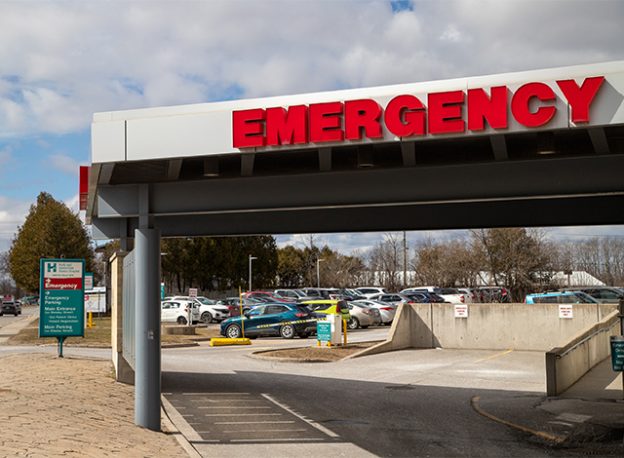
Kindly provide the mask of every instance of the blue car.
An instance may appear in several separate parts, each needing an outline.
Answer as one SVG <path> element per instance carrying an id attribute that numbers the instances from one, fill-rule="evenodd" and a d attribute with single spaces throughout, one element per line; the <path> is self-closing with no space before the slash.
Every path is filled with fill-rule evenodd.
<path id="1" fill-rule="evenodd" d="M 302 305 L 286 303 L 268 303 L 257 306 L 245 313 L 243 317 L 239 316 L 230 318 L 223 321 L 220 326 L 220 334 L 229 338 L 238 338 L 243 336 L 243 327 L 245 337 L 274 336 L 290 339 L 297 335 L 302 338 L 306 338 L 316 331 L 316 315 Z"/>
<path id="2" fill-rule="evenodd" d="M 599 303 L 596 299 L 581 291 L 556 291 L 558 292 L 553 292 L 529 294 L 525 297 L 525 303 L 529 304 L 546 303 L 572 304 L 577 303 Z"/>

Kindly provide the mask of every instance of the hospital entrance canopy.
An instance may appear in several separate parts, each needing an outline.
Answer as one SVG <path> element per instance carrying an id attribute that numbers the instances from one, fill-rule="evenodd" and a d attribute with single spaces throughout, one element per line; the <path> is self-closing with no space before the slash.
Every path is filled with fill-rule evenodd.
<path id="1" fill-rule="evenodd" d="M 612 224 L 624 224 L 624 61 L 410 84 L 180 106 L 96 113 L 92 125 L 92 165 L 89 180 L 87 222 L 92 224 L 95 239 L 130 238 L 138 227 L 156 227 L 165 236 L 184 236 L 404 230 L 483 227 Z"/>

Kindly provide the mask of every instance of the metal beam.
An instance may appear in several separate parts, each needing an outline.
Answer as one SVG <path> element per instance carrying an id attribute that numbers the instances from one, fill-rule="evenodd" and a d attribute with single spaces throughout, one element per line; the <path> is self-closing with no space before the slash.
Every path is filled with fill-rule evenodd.
<path id="1" fill-rule="evenodd" d="M 332 167 L 332 148 L 318 148 L 319 164 L 319 171 L 330 171 Z"/>
<path id="2" fill-rule="evenodd" d="M 205 215 L 196 215 L 192 217 L 164 216 L 155 217 L 154 224 L 161 229 L 164 237 L 309 233 L 453 229 L 496 227 L 541 227 L 546 226 L 624 224 L 624 193 L 618 195 L 563 197 L 558 198 L 493 200 L 487 201 L 455 202 L 432 204 L 409 204 L 373 207 L 306 209 L 283 211 L 268 211 L 251 214 L 245 213 L 225 213 Z M 93 238 L 118 238 L 118 224 L 112 224 L 116 220 L 93 218 Z M 138 218 L 129 219 L 129 230 L 138 228 Z"/>
<path id="3" fill-rule="evenodd" d="M 596 127 L 592 128 L 587 128 L 595 153 L 600 154 L 605 154 L 610 152 L 609 144 L 603 127 Z"/>
<path id="4" fill-rule="evenodd" d="M 253 175 L 255 156 L 255 152 L 250 154 L 241 154 L 241 176 L 246 177 L 252 176 Z"/>
<path id="5" fill-rule="evenodd" d="M 415 166 L 416 164 L 415 146 L 415 142 L 401 142 L 401 149 L 403 164 L 405 166 Z"/>
<path id="6" fill-rule="evenodd" d="M 506 198 L 544 197 L 617 192 L 624 191 L 624 183 L 618 172 L 624 169 L 624 155 L 592 156 L 578 158 L 533 160 L 529 161 L 504 161 L 448 167 L 403 167 L 392 169 L 372 169 L 344 172 L 335 172 L 267 177 L 234 178 L 180 182 L 158 183 L 151 185 L 148 214 L 156 216 L 176 215 L 187 216 L 197 214 L 335 207 L 388 205 L 413 202 L 422 203 L 433 203 Z M 120 186 L 100 186 L 98 193 L 98 218 L 138 217 L 139 213 L 139 185 L 124 185 Z"/>
<path id="7" fill-rule="evenodd" d="M 494 156 L 497 161 L 501 161 L 508 160 L 507 146 L 505 136 L 501 134 L 502 135 L 494 135 L 490 136 L 490 141 L 494 155 Z"/>
<path id="8" fill-rule="evenodd" d="M 168 161 L 167 178 L 168 180 L 173 181 L 178 179 L 179 177 L 182 166 L 183 160 L 181 159 L 174 159 Z"/>

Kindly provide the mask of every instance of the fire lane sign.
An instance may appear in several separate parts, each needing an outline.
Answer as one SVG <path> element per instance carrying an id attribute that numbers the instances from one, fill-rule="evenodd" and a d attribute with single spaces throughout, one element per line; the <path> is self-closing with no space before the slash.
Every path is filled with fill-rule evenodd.
<path id="1" fill-rule="evenodd" d="M 81 259 L 40 259 L 40 312 L 39 337 L 57 337 L 62 338 L 70 336 L 84 336 L 84 288 L 85 262 Z"/>

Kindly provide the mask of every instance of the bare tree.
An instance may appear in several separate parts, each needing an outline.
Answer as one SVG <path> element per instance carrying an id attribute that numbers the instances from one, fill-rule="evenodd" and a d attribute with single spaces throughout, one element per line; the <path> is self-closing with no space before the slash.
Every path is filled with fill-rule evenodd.
<path id="1" fill-rule="evenodd" d="M 376 245 L 371 251 L 369 255 L 369 265 L 371 270 L 377 274 L 376 282 L 391 291 L 399 290 L 402 283 L 403 259 L 403 246 L 402 237 L 392 233 L 386 233 L 383 240 Z"/>

